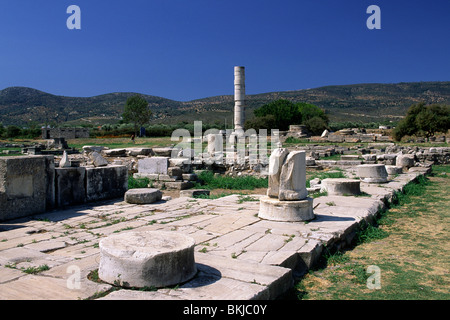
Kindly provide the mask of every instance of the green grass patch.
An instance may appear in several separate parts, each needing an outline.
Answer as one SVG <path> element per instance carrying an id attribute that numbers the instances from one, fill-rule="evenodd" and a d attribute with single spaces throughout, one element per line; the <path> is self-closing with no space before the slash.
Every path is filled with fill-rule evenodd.
<path id="1" fill-rule="evenodd" d="M 256 188 L 268 188 L 268 178 L 258 178 L 251 176 L 245 176 L 233 177 L 220 175 L 216 177 L 212 171 L 203 171 L 197 176 L 203 183 L 196 183 L 194 187 L 196 188 L 213 189 L 245 190 L 252 190 Z"/>
<path id="2" fill-rule="evenodd" d="M 342 171 L 336 170 L 337 171 L 323 172 L 316 172 L 314 173 L 306 179 L 306 187 L 309 188 L 310 186 L 310 181 L 316 178 L 318 178 L 321 180 L 328 178 L 344 178 L 346 177 Z"/>
<path id="3" fill-rule="evenodd" d="M 152 185 L 152 181 L 148 178 L 134 178 L 134 177 L 130 175 L 128 178 L 128 189 L 141 188 L 146 188 Z"/>

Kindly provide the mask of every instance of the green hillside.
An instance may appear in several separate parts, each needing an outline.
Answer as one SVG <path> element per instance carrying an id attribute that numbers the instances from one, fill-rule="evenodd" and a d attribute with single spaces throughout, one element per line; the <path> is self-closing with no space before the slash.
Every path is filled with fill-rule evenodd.
<path id="1" fill-rule="evenodd" d="M 271 101 L 278 99 L 286 99 L 296 102 L 301 101 L 314 104 L 326 110 L 332 122 L 347 121 L 360 121 L 364 122 L 381 121 L 389 119 L 396 120 L 403 116 L 410 105 L 417 102 L 450 104 L 450 82 L 413 82 L 409 83 L 385 84 L 363 84 L 328 86 L 311 89 L 256 94 L 247 96 L 246 118 L 253 117 L 253 110 Z M 39 123 L 53 123 L 90 124 L 95 125 L 119 121 L 126 99 L 136 93 L 112 93 L 91 97 L 69 97 L 53 95 L 34 89 L 23 87 L 11 87 L 0 91 L 0 122 L 4 125 L 25 125 L 31 121 Z M 192 122 L 197 119 L 208 123 L 216 122 L 232 124 L 234 102 L 232 95 L 224 95 L 183 102 L 147 95 L 141 95 L 149 102 L 153 112 L 152 123 L 167 123 Z"/>

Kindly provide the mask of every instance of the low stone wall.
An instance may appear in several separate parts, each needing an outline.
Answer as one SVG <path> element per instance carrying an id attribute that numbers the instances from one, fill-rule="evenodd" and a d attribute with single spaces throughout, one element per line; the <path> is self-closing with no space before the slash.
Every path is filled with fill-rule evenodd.
<path id="1" fill-rule="evenodd" d="M 128 188 L 128 170 L 126 166 L 115 165 L 95 168 L 91 167 L 81 167 L 55 168 L 54 156 L 21 156 L 17 157 L 0 157 L 0 221 L 8 220 L 37 214 L 60 207 L 94 201 L 123 197 Z"/>

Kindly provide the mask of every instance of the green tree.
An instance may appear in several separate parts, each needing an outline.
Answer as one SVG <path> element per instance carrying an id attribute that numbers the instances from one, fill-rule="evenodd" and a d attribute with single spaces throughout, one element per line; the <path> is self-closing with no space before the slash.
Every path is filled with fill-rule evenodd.
<path id="1" fill-rule="evenodd" d="M 328 128 L 328 124 L 326 120 L 325 121 L 322 117 L 316 116 L 315 116 L 311 118 L 303 122 L 303 123 L 310 132 L 314 135 L 318 135 L 322 134 L 323 131 Z"/>
<path id="2" fill-rule="evenodd" d="M 137 136 L 138 128 L 146 124 L 150 121 L 150 117 L 152 112 L 149 108 L 149 104 L 143 97 L 139 95 L 134 96 L 130 97 L 126 101 L 123 115 L 122 115 L 125 122 L 130 122 L 134 124 L 134 131 Z"/>
<path id="3" fill-rule="evenodd" d="M 282 130 L 288 130 L 290 124 L 296 124 L 301 123 L 301 114 L 298 107 L 290 101 L 282 99 L 280 99 L 262 106 L 254 111 L 254 115 L 257 117 L 264 117 L 269 115 L 273 116 L 275 123 L 275 128 Z M 265 128 L 268 129 L 273 129 L 271 128 Z"/>
<path id="4" fill-rule="evenodd" d="M 6 138 L 13 138 L 18 137 L 21 133 L 21 129 L 18 127 L 14 125 L 11 125 L 7 127 L 6 130 L 5 134 L 4 134 Z"/>
<path id="5" fill-rule="evenodd" d="M 301 102 L 295 104 L 298 108 L 301 115 L 302 122 L 310 132 L 314 135 L 319 135 L 326 129 L 328 129 L 329 119 L 327 115 L 324 110 L 312 104 Z"/>
<path id="6" fill-rule="evenodd" d="M 438 132 L 446 133 L 450 128 L 450 106 L 446 105 L 440 105 L 436 104 L 430 105 L 425 105 L 425 103 L 419 103 L 413 105 L 408 109 L 405 117 L 397 125 L 393 132 L 393 136 L 395 140 L 400 141 L 405 136 L 422 135 L 428 138 Z"/>

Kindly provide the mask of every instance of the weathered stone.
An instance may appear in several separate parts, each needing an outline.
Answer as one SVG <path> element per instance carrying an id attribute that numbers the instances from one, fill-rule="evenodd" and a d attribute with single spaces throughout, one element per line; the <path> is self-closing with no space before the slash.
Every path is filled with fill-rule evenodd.
<path id="1" fill-rule="evenodd" d="M 169 163 L 169 157 L 148 157 L 150 158 L 140 159 L 138 161 L 138 173 L 143 174 L 166 174 L 168 173 Z"/>
<path id="2" fill-rule="evenodd" d="M 90 154 L 90 157 L 92 161 L 94 166 L 97 167 L 107 166 L 108 164 L 107 160 L 102 157 L 98 152 L 95 151 Z"/>
<path id="3" fill-rule="evenodd" d="M 63 154 L 62 158 L 59 163 L 59 167 L 64 168 L 71 167 L 71 163 L 68 157 L 68 155 L 66 151 L 64 151 Z"/>
<path id="4" fill-rule="evenodd" d="M 42 156 L 20 156 L 18 157 L 0 157 L 0 220 L 6 220 L 30 215 L 46 211 L 47 186 L 46 171 L 46 159 Z"/>
<path id="5" fill-rule="evenodd" d="M 100 241 L 100 261 L 98 275 L 104 281 L 113 284 L 118 284 L 124 287 L 155 287 L 159 288 L 178 284 L 189 280 L 196 274 L 197 270 L 194 258 L 194 250 L 195 242 L 192 238 L 179 233 L 159 231 L 149 231 L 145 232 L 129 232 L 111 236 Z"/>
<path id="6" fill-rule="evenodd" d="M 396 166 L 399 166 L 408 169 L 412 167 L 414 167 L 415 162 L 414 159 L 414 155 L 406 154 L 400 154 L 402 155 L 398 155 L 396 159 Z"/>
<path id="7" fill-rule="evenodd" d="M 119 149 L 113 149 L 105 150 L 101 151 L 106 155 L 104 156 L 111 157 L 121 157 L 126 156 L 126 149 L 122 148 L 117 148 Z"/>
<path id="8" fill-rule="evenodd" d="M 178 177 L 182 176 L 183 172 L 179 167 L 169 167 L 168 170 L 168 175 L 170 176 L 174 176 Z"/>
<path id="9" fill-rule="evenodd" d="M 316 160 L 312 157 L 306 157 L 306 158 L 305 162 L 306 166 L 315 166 L 316 164 Z"/>
<path id="10" fill-rule="evenodd" d="M 124 201 L 128 203 L 137 204 L 150 204 L 155 202 L 161 200 L 162 196 L 162 192 L 160 190 L 151 188 L 134 188 L 136 189 L 131 189 L 126 192 L 124 197 Z"/>
<path id="11" fill-rule="evenodd" d="M 210 190 L 204 189 L 192 189 L 188 190 L 184 190 L 180 191 L 180 197 L 193 197 L 201 195 L 209 196 L 210 194 Z"/>
<path id="12" fill-rule="evenodd" d="M 127 155 L 135 157 L 139 155 L 145 155 L 143 156 L 153 155 L 154 153 L 152 149 L 153 148 L 138 148 L 134 147 L 136 148 L 127 148 L 126 151 Z"/>
<path id="13" fill-rule="evenodd" d="M 105 166 L 107 167 L 90 168 L 86 168 L 86 201 L 92 201 L 103 200 L 123 197 L 125 192 L 128 190 L 128 170 L 126 166 Z"/>
<path id="14" fill-rule="evenodd" d="M 357 166 L 357 174 L 363 182 L 374 183 L 382 183 L 387 182 L 388 173 L 387 173 L 385 165 L 381 164 L 365 164 Z"/>
<path id="15" fill-rule="evenodd" d="M 260 207 L 258 217 L 264 219 L 278 221 L 289 221 L 293 222 L 306 221 L 314 219 L 313 206 L 313 199 L 308 197 L 302 200 L 292 201 L 283 201 L 265 196 L 260 198 Z"/>
<path id="16" fill-rule="evenodd" d="M 327 195 L 357 195 L 361 193 L 360 186 L 360 180 L 341 178 L 328 178 L 321 181 L 321 191 L 327 191 Z"/>
<path id="17" fill-rule="evenodd" d="M 402 174 L 403 172 L 403 168 L 400 166 L 385 165 L 388 175 L 393 175 Z"/>
<path id="18" fill-rule="evenodd" d="M 161 181 L 173 182 L 177 181 L 182 180 L 182 176 L 171 176 L 167 174 L 159 174 L 158 176 L 158 180 Z"/>
<path id="19" fill-rule="evenodd" d="M 182 178 L 183 180 L 192 181 L 196 181 L 198 178 L 196 174 L 192 173 L 184 173 L 182 174 Z"/>
<path id="20" fill-rule="evenodd" d="M 281 170 L 279 192 L 278 199 L 282 201 L 284 200 L 289 201 L 293 201 L 300 200 L 306 198 L 307 194 L 306 185 L 306 159 L 304 151 L 292 151 L 286 158 Z"/>
<path id="21" fill-rule="evenodd" d="M 174 149 L 175 148 L 167 147 L 162 147 L 160 148 L 153 148 L 153 151 L 157 157 L 172 157 L 172 153 Z M 178 154 L 178 150 L 176 150 L 177 152 Z"/>
<path id="22" fill-rule="evenodd" d="M 74 167 L 72 168 L 55 168 L 55 201 L 57 206 L 64 206 L 84 203 L 86 200 L 86 191 L 85 187 L 86 167 Z"/>
<path id="23" fill-rule="evenodd" d="M 85 153 L 90 153 L 95 151 L 100 153 L 101 151 L 105 149 L 105 147 L 101 146 L 83 146 L 82 148 Z"/>
<path id="24" fill-rule="evenodd" d="M 341 155 L 341 159 L 339 160 L 359 160 L 359 156 L 357 155 Z"/>
<path id="25" fill-rule="evenodd" d="M 187 189 L 192 188 L 193 186 L 192 182 L 188 181 L 177 181 L 173 182 L 164 182 L 165 187 L 168 189 L 184 190 Z"/>
<path id="26" fill-rule="evenodd" d="M 268 186 L 267 195 L 270 197 L 278 198 L 279 193 L 280 181 L 281 169 L 287 156 L 290 152 L 285 148 L 277 148 L 271 153 L 269 160 L 269 167 Z"/>
<path id="27" fill-rule="evenodd" d="M 362 155 L 362 156 L 365 162 L 366 161 L 376 161 L 377 158 L 375 154 L 364 154 L 366 155 Z"/>

